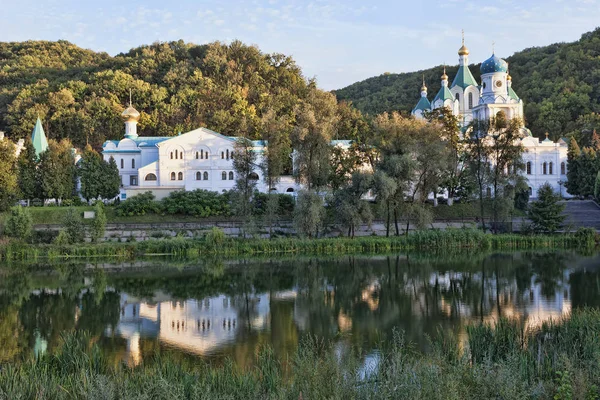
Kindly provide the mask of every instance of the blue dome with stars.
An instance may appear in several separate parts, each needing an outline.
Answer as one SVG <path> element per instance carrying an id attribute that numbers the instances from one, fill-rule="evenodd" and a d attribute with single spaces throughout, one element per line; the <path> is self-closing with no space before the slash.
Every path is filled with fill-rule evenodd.
<path id="1" fill-rule="evenodd" d="M 482 75 L 485 74 L 499 72 L 508 72 L 508 64 L 505 60 L 500 58 L 493 54 L 490 58 L 482 62 L 480 69 Z"/>

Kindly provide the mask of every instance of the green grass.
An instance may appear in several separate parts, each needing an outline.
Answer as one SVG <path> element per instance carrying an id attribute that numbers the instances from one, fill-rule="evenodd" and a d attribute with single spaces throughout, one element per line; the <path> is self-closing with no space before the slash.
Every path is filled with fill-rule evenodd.
<path id="1" fill-rule="evenodd" d="M 141 365 L 131 368 L 119 362 L 118 356 L 102 353 L 95 343 L 96 339 L 85 334 L 65 335 L 62 345 L 55 353 L 17 364 L 0 365 L 0 398 L 75 399 L 405 399 L 598 399 L 600 395 L 600 312 L 596 310 L 580 310 L 562 319 L 551 321 L 538 328 L 525 330 L 515 321 L 502 321 L 494 326 L 486 325 L 470 325 L 466 347 L 460 347 L 458 338 L 443 332 L 431 339 L 432 351 L 424 354 L 405 341 L 401 332 L 397 332 L 391 341 L 383 343 L 377 351 L 379 363 L 371 365 L 370 373 L 364 373 L 364 353 L 359 350 L 339 352 L 339 347 L 313 337 L 303 339 L 289 360 L 279 360 L 271 348 L 264 346 L 255 355 L 253 367 L 242 370 L 229 361 L 218 367 L 200 360 L 176 360 L 170 356 L 158 354 Z"/>
<path id="2" fill-rule="evenodd" d="M 264 255 L 296 254 L 301 255 L 380 254 L 394 251 L 487 250 L 560 249 L 589 248 L 595 245 L 595 232 L 581 230 L 575 233 L 546 236 L 542 235 L 528 236 L 513 234 L 491 235 L 474 229 L 419 230 L 406 236 L 392 237 L 372 237 L 311 239 L 283 238 L 269 240 L 265 239 L 244 239 L 232 238 L 221 235 L 216 239 L 212 233 L 201 239 L 190 239 L 180 238 L 151 240 L 139 242 L 120 243 L 82 244 L 68 246 L 50 245 L 27 245 L 17 242 L 11 242 L 0 246 L 0 260 L 11 261 L 36 261 L 47 258 L 52 260 L 69 258 L 112 257 L 127 259 L 150 255 L 167 255 L 185 257 L 225 256 L 230 257 Z"/>

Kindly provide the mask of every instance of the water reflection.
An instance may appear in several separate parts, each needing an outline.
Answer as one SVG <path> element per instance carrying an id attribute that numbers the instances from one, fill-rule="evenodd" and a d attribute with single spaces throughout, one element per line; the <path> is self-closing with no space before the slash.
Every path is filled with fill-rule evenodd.
<path id="1" fill-rule="evenodd" d="M 184 268 L 134 268 L 111 274 L 96 268 L 90 275 L 82 265 L 63 266 L 57 271 L 40 275 L 25 271 L 0 274 L 0 344 L 0 363 L 55 350 L 64 331 L 87 330 L 115 363 L 125 361 L 133 366 L 147 359 L 158 349 L 172 352 L 181 357 L 203 357 L 217 362 L 227 355 L 243 366 L 251 363 L 259 346 L 269 344 L 282 359 L 295 350 L 302 336 L 309 334 L 338 342 L 341 349 L 359 347 L 367 351 L 379 341 L 389 338 L 394 329 L 404 331 L 407 339 L 427 351 L 428 337 L 440 329 L 463 335 L 465 325 L 474 321 L 494 322 L 501 316 L 520 319 L 525 326 L 534 326 L 582 306 L 600 306 L 600 272 L 598 256 L 580 256 L 573 253 L 517 253 L 461 257 L 427 258 L 402 255 L 387 257 L 358 257 L 239 263 L 229 266 L 214 264 Z"/>

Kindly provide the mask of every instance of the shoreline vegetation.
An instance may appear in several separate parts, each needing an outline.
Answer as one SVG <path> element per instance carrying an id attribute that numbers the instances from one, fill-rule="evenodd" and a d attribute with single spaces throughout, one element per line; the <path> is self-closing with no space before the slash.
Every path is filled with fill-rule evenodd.
<path id="1" fill-rule="evenodd" d="M 103 398 L 107 399 L 126 398 L 180 399 L 199 398 L 292 399 L 351 399 L 396 398 L 419 399 L 480 399 L 485 398 L 598 399 L 600 395 L 600 310 L 584 309 L 537 326 L 527 327 L 519 320 L 500 319 L 493 324 L 487 323 L 467 325 L 465 341 L 452 334 L 441 331 L 430 339 L 430 350 L 424 353 L 416 350 L 401 332 L 395 332 L 392 339 L 368 354 L 357 349 L 340 355 L 334 343 L 328 343 L 313 337 L 304 337 L 291 357 L 280 360 L 271 347 L 264 346 L 256 353 L 254 367 L 245 370 L 229 362 L 217 366 L 202 360 L 176 360 L 169 354 L 156 354 L 149 361 L 133 367 L 114 362 L 100 351 L 97 342 L 88 333 L 66 334 L 62 339 L 63 343 L 55 353 L 25 360 L 18 364 L 0 365 L 0 398 Z"/>
<path id="2" fill-rule="evenodd" d="M 219 228 L 214 228 L 201 239 L 174 238 L 149 240 L 140 242 L 60 245 L 61 244 L 30 245 L 19 241 L 11 241 L 0 245 L 0 261 L 32 261 L 103 257 L 129 260 L 146 256 L 171 256 L 191 258 L 209 256 L 220 256 L 229 257 L 290 254 L 297 255 L 338 255 L 362 253 L 367 254 L 377 254 L 396 251 L 463 250 L 516 250 L 593 248 L 596 244 L 596 234 L 594 230 L 582 227 L 577 232 L 549 235 L 491 234 L 474 229 L 456 229 L 416 231 L 408 235 L 385 237 L 369 236 L 350 238 L 345 237 L 308 239 L 294 238 L 259 239 L 226 237 Z"/>

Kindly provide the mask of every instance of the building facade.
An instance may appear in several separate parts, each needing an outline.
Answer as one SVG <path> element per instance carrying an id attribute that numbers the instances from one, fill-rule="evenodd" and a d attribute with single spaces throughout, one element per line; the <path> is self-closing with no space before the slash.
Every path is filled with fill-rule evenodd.
<path id="1" fill-rule="evenodd" d="M 459 58 L 459 69 L 450 86 L 445 70 L 441 77 L 441 88 L 432 101 L 428 99 L 427 88 L 424 81 L 421 90 L 421 96 L 412 113 L 415 118 L 424 120 L 424 114 L 436 108 L 447 107 L 457 116 L 462 127 L 466 128 L 473 120 L 488 121 L 500 112 L 510 119 L 517 118 L 524 121 L 523 103 L 512 87 L 512 79 L 508 71 L 508 63 L 494 54 L 480 64 L 481 82 L 477 83 L 469 68 L 468 59 L 470 52 L 464 43 L 464 39 L 458 52 Z M 563 186 L 566 181 L 568 145 L 563 138 L 555 142 L 546 137 L 543 141 L 532 136 L 531 131 L 523 125 L 521 129 L 522 136 L 521 143 L 525 151 L 523 157 L 526 167 L 524 172 L 529 184 L 530 195 L 536 198 L 538 189 L 545 183 L 549 183 L 555 191 L 566 197 L 568 196 Z"/>

